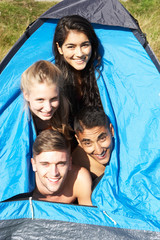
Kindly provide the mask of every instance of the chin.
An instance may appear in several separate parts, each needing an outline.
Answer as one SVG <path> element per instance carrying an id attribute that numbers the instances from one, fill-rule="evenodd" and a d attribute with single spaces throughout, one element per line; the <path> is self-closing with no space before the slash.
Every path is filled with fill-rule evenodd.
<path id="1" fill-rule="evenodd" d="M 107 165 L 109 161 L 109 159 L 107 158 L 102 159 L 94 158 L 96 161 L 103 165 Z"/>
<path id="2" fill-rule="evenodd" d="M 84 68 L 73 68 L 77 71 L 81 71 L 85 69 Z"/>
<path id="3" fill-rule="evenodd" d="M 84 70 L 86 66 L 86 63 L 85 65 L 77 66 L 78 65 L 74 66 L 72 67 L 78 71 Z"/>
<path id="4" fill-rule="evenodd" d="M 51 119 L 51 117 L 46 117 L 48 118 L 43 118 L 42 120 L 46 121 Z"/>
<path id="5" fill-rule="evenodd" d="M 44 121 L 50 120 L 52 117 L 52 116 L 47 117 L 43 116 L 39 116 L 40 119 Z"/>

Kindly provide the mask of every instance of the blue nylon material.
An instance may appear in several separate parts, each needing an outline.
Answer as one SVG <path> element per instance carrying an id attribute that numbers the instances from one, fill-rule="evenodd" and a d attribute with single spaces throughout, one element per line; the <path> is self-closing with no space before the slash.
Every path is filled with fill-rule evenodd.
<path id="1" fill-rule="evenodd" d="M 115 148 L 110 163 L 106 168 L 105 175 L 99 185 L 95 190 L 92 196 L 93 202 L 101 207 L 120 215 L 131 217 L 140 216 L 144 216 L 151 220 L 159 220 L 160 212 L 160 188 L 159 184 L 160 176 L 160 140 L 159 136 L 160 126 L 159 122 L 160 108 L 160 75 L 143 48 L 132 35 L 132 33 L 120 31 L 118 41 L 114 35 L 114 31 L 108 31 L 107 37 L 98 32 L 98 35 L 102 42 L 105 50 L 104 57 L 104 70 L 101 77 L 98 81 L 101 97 L 105 111 L 109 115 L 116 130 L 115 143 Z"/>
<path id="2" fill-rule="evenodd" d="M 110 227 L 123 228 L 136 229 L 152 231 L 159 231 L 159 226 L 156 222 L 148 221 L 145 222 L 143 218 L 131 218 L 123 216 L 118 216 L 111 213 L 107 212 L 108 216 L 102 211 L 99 208 L 93 207 L 82 206 L 65 204 L 46 202 L 38 201 L 32 201 L 33 213 L 31 207 L 29 200 L 22 200 L 18 201 L 6 202 L 0 203 L 0 220 L 4 220 L 19 219 L 27 218 L 31 219 L 33 215 L 33 219 L 41 219 L 56 220 L 61 221 L 72 222 L 84 224 L 91 224 Z"/>
<path id="3" fill-rule="evenodd" d="M 98 85 L 105 112 L 108 114 L 115 128 L 115 146 L 110 163 L 106 168 L 104 176 L 92 194 L 92 198 L 93 204 L 97 206 L 100 212 L 106 211 L 117 222 L 119 227 L 153 230 L 160 228 L 159 220 L 160 212 L 159 204 L 160 196 L 160 188 L 159 184 L 160 176 L 160 146 L 160 141 L 159 134 L 160 126 L 159 122 L 160 110 L 160 77 L 158 72 L 146 52 L 130 31 L 118 28 L 100 27 L 94 25 L 97 34 L 104 48 L 104 54 L 103 59 L 104 67 L 101 76 L 98 81 Z M 32 141 L 33 142 L 35 138 L 35 133 L 32 121 L 24 108 L 24 103 L 22 95 L 20 92 L 20 76 L 24 70 L 37 60 L 44 59 L 54 62 L 54 58 L 52 54 L 52 39 L 55 27 L 55 21 L 50 20 L 42 25 L 23 45 L 9 63 L 0 76 L 1 93 L 0 98 L 0 124 L 1 128 L 0 135 L 1 142 L 0 147 L 0 181 L 2 188 L 0 195 L 1 201 L 20 193 L 25 192 L 32 191 L 34 187 L 34 176 L 32 171 L 30 162 Z M 75 207 L 70 205 L 69 212 L 65 207 L 64 217 L 69 218 L 69 221 L 77 221 L 79 214 L 70 218 L 66 215 Z M 97 215 L 100 219 L 100 224 L 110 226 L 110 221 L 104 219 L 101 215 Z M 95 224 L 96 214 L 90 220 L 90 224 Z M 36 211 L 39 216 L 43 213 Z"/>
<path id="4" fill-rule="evenodd" d="M 25 42 L 3 71 L 0 77 L 1 94 L 0 95 L 0 124 L 1 128 L 0 133 L 0 167 L 1 171 L 0 178 L 1 187 L 0 196 L 0 202 L 20 193 L 29 192 L 33 190 L 35 185 L 34 180 L 34 175 L 32 170 L 30 161 L 31 157 L 32 144 L 36 136 L 33 124 L 26 108 L 20 88 L 20 78 L 23 71 L 36 61 L 42 59 L 51 59 L 52 52 L 51 47 L 51 38 L 53 35 L 53 26 L 51 25 L 46 34 L 42 34 L 44 29 L 38 29 L 34 35 Z M 41 39 L 40 44 L 36 44 L 39 40 L 39 35 L 41 35 Z M 50 39 L 50 47 L 48 47 L 48 39 Z"/>

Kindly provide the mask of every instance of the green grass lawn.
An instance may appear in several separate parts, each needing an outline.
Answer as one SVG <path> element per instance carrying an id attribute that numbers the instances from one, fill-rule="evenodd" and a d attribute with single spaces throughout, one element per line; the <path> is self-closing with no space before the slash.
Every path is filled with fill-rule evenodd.
<path id="1" fill-rule="evenodd" d="M 121 2 L 126 8 L 133 16 L 134 18 L 138 20 L 140 27 L 143 33 L 145 33 L 147 37 L 147 39 L 149 43 L 159 60 L 160 60 L 160 0 L 128 0 L 125 2 L 124 2 L 121 0 Z"/>
<path id="2" fill-rule="evenodd" d="M 19 0 L 4 0 L 0 1 L 0 54 L 0 62 L 14 44 L 20 37 L 25 31 L 28 25 L 34 21 L 43 13 L 55 4 L 57 2 L 36 2 L 33 0 L 25 0 L 27 1 Z"/>
<path id="3" fill-rule="evenodd" d="M 43 13 L 48 9 L 53 6 L 56 2 L 36 2 L 33 0 L 28 0 L 24 1 L 20 0 L 0 0 L 0 58 L 0 62 L 14 44 L 20 37 L 22 35 L 29 24 L 34 21 Z M 125 1 L 125 2 L 121 0 L 121 2 L 138 21 L 143 32 L 146 33 L 148 41 L 150 44 L 157 57 L 160 59 L 160 35 L 159 37 L 160 29 L 160 0 L 129 0 Z"/>

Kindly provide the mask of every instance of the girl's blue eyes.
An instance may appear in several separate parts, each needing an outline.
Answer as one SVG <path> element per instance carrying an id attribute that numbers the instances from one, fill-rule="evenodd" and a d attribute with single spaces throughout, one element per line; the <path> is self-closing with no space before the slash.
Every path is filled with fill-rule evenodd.
<path id="1" fill-rule="evenodd" d="M 66 163 L 64 162 L 58 164 L 61 166 L 65 166 Z"/>

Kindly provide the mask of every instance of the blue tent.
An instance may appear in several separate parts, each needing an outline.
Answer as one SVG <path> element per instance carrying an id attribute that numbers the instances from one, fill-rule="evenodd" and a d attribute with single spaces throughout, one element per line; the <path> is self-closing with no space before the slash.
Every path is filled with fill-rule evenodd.
<path id="1" fill-rule="evenodd" d="M 23 97 L 20 88 L 20 78 L 23 71 L 36 61 L 42 59 L 54 62 L 52 47 L 53 36 L 58 19 L 65 15 L 78 14 L 85 17 L 91 21 L 103 47 L 103 69 L 100 77 L 97 81 L 104 109 L 114 125 L 115 133 L 115 146 L 110 163 L 105 170 L 105 174 L 93 192 L 92 197 L 93 207 L 88 207 L 26 200 L 22 201 L 2 202 L 0 204 L 0 239 L 15 239 L 14 237 L 24 237 L 21 239 L 33 239 L 41 234 L 42 239 L 87 239 L 91 236 L 94 240 L 98 238 L 119 239 L 160 239 L 160 135 L 160 124 L 159 120 L 160 112 L 160 66 L 157 59 L 135 20 L 117 0 L 64 0 L 50 9 L 32 24 L 28 28 L 1 63 L 0 70 L 0 124 L 1 128 L 0 133 L 0 201 L 4 201 L 18 194 L 30 192 L 35 188 L 34 175 L 31 168 L 30 160 L 32 153 L 31 148 L 36 136 L 31 115 L 25 108 Z"/>

